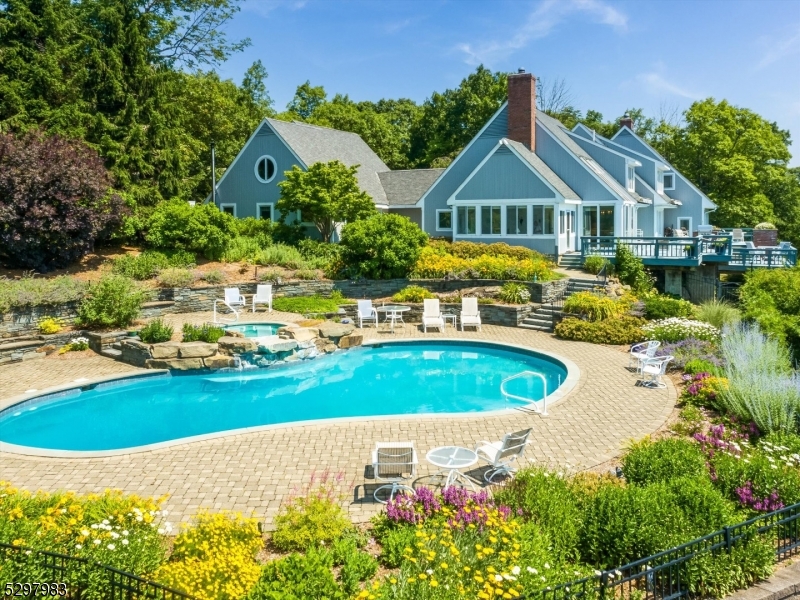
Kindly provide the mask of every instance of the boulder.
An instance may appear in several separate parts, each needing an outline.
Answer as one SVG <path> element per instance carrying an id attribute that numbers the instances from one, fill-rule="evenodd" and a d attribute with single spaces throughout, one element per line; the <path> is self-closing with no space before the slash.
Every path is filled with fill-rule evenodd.
<path id="1" fill-rule="evenodd" d="M 362 345 L 363 341 L 363 335 L 358 333 L 354 333 L 340 338 L 338 345 L 339 345 L 339 348 L 345 349 Z"/>
<path id="2" fill-rule="evenodd" d="M 301 328 L 297 328 L 289 329 L 285 331 L 287 337 L 298 342 L 306 342 L 314 339 L 319 336 L 319 330 L 316 328 Z"/>
<path id="3" fill-rule="evenodd" d="M 219 353 L 228 355 L 239 354 L 250 352 L 254 352 L 258 350 L 258 344 L 253 338 L 242 338 L 230 336 L 224 336 L 218 340 L 217 344 Z"/>
<path id="4" fill-rule="evenodd" d="M 233 337 L 243 338 L 246 337 L 244 333 L 234 330 L 230 329 L 226 329 L 226 336 Z"/>
<path id="5" fill-rule="evenodd" d="M 329 354 L 335 352 L 337 348 L 335 344 L 331 343 L 327 343 L 323 348 L 324 352 Z"/>
<path id="6" fill-rule="evenodd" d="M 179 352 L 179 346 L 182 345 L 178 342 L 166 342 L 150 345 L 150 353 L 153 359 L 167 359 L 178 358 Z"/>
<path id="7" fill-rule="evenodd" d="M 277 354 L 281 352 L 287 352 L 297 348 L 298 344 L 295 340 L 279 340 L 281 341 L 272 342 L 259 347 L 259 351 Z"/>
<path id="8" fill-rule="evenodd" d="M 305 341 L 298 342 L 298 349 L 306 349 L 313 348 L 317 347 L 315 345 L 317 338 L 314 338 L 309 340 Z"/>
<path id="9" fill-rule="evenodd" d="M 145 367 L 147 360 L 151 359 L 150 346 L 137 340 L 123 340 L 120 344 L 120 349 L 121 353 L 120 360 L 125 363 L 140 367 Z"/>
<path id="10" fill-rule="evenodd" d="M 234 368 L 236 362 L 233 357 L 218 354 L 216 355 L 204 358 L 203 362 L 207 368 L 215 369 L 228 368 Z"/>
<path id="11" fill-rule="evenodd" d="M 148 368 L 157 369 L 167 369 L 179 371 L 198 370 L 204 368 L 203 360 L 199 358 L 190 358 L 186 359 L 166 359 L 162 360 L 158 359 L 148 359 L 145 366 Z"/>
<path id="12" fill-rule="evenodd" d="M 319 325 L 319 333 L 320 337 L 327 338 L 336 341 L 354 331 L 355 327 L 350 324 L 344 324 L 327 321 Z"/>
<path id="13" fill-rule="evenodd" d="M 296 324 L 293 323 L 286 325 L 279 328 L 275 334 L 280 335 L 290 336 L 292 331 L 300 327 Z"/>
<path id="14" fill-rule="evenodd" d="M 292 362 L 300 360 L 300 357 L 296 354 L 291 354 L 284 359 L 285 362 Z"/>
<path id="15" fill-rule="evenodd" d="M 180 358 L 205 358 L 213 356 L 217 353 L 218 346 L 215 344 L 198 341 L 194 342 L 182 343 L 179 346 L 179 354 Z"/>
<path id="16" fill-rule="evenodd" d="M 44 353 L 48 355 L 56 351 L 57 349 L 55 345 L 49 344 L 47 345 L 42 346 L 35 351 L 37 352 Z"/>

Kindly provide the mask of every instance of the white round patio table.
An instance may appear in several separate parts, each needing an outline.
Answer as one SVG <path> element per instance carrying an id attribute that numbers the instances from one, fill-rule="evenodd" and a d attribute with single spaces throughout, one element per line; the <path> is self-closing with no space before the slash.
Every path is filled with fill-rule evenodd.
<path id="1" fill-rule="evenodd" d="M 388 305 L 384 306 L 376 307 L 376 311 L 385 313 L 386 317 L 385 321 L 390 321 L 390 329 L 393 334 L 396 321 L 400 321 L 401 323 L 405 324 L 402 317 L 402 313 L 410 311 L 411 307 L 400 305 Z"/>
<path id="2" fill-rule="evenodd" d="M 445 489 L 455 483 L 459 479 L 468 483 L 475 490 L 475 486 L 471 479 L 458 470 L 463 469 L 475 465 L 478 461 L 478 454 L 474 451 L 463 447 L 453 446 L 436 447 L 429 451 L 426 456 L 426 460 L 433 465 L 440 468 L 437 474 L 447 472 L 447 477 L 443 488 Z"/>

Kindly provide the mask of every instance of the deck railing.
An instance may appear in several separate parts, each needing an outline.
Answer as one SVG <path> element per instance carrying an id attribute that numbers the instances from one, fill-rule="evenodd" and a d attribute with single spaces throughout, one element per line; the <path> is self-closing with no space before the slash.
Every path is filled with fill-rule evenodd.
<path id="1" fill-rule="evenodd" d="M 788 268 L 796 266 L 797 262 L 797 249 L 791 248 L 740 248 L 734 247 L 732 256 L 729 262 L 730 266 L 741 266 L 745 268 L 779 268 L 784 267 Z"/>
<path id="2" fill-rule="evenodd" d="M 598 255 L 611 258 L 615 256 L 618 244 L 624 244 L 632 251 L 634 255 L 646 261 L 651 260 L 677 260 L 697 262 L 699 264 L 703 245 L 702 238 L 676 237 L 629 237 L 597 236 L 595 237 L 581 237 L 581 251 L 583 256 L 592 255 Z"/>

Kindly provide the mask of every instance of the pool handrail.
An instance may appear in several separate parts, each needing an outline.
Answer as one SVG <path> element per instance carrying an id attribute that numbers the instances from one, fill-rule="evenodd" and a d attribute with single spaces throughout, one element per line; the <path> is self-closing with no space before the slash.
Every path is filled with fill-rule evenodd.
<path id="1" fill-rule="evenodd" d="M 506 399 L 511 398 L 526 402 L 532 405 L 535 412 L 539 412 L 543 416 L 547 416 L 547 382 L 545 377 L 540 373 L 532 371 L 526 370 L 503 379 L 500 385 L 500 390 Z M 533 376 L 538 377 L 542 380 L 543 386 L 543 397 L 539 400 L 531 398 L 520 396 L 507 392 L 505 388 L 505 384 L 510 381 L 525 376 Z M 542 401 L 542 407 L 541 411 L 537 408 L 536 403 Z"/>

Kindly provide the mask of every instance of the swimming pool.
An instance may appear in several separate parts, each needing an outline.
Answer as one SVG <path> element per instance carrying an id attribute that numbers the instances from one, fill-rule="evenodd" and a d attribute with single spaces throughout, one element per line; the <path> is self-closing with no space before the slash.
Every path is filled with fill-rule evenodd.
<path id="1" fill-rule="evenodd" d="M 263 337 L 276 335 L 279 329 L 286 325 L 274 323 L 254 323 L 252 324 L 226 325 L 224 329 L 235 331 L 241 333 L 246 337 Z"/>
<path id="2" fill-rule="evenodd" d="M 519 348 L 480 342 L 386 342 L 358 348 L 309 361 L 297 362 L 276 368 L 231 372 L 208 372 L 184 375 L 131 378 L 99 384 L 91 389 L 73 389 L 49 397 L 33 398 L 0 412 L 0 442 L 30 448 L 77 452 L 118 451 L 236 430 L 323 419 L 404 415 L 426 415 L 496 411 L 523 405 L 519 402 L 506 400 L 499 390 L 502 379 L 527 369 L 544 374 L 549 395 L 568 377 L 565 363 L 554 358 Z M 542 397 L 542 381 L 536 378 L 519 378 L 508 383 L 507 392 L 537 399 Z"/>

